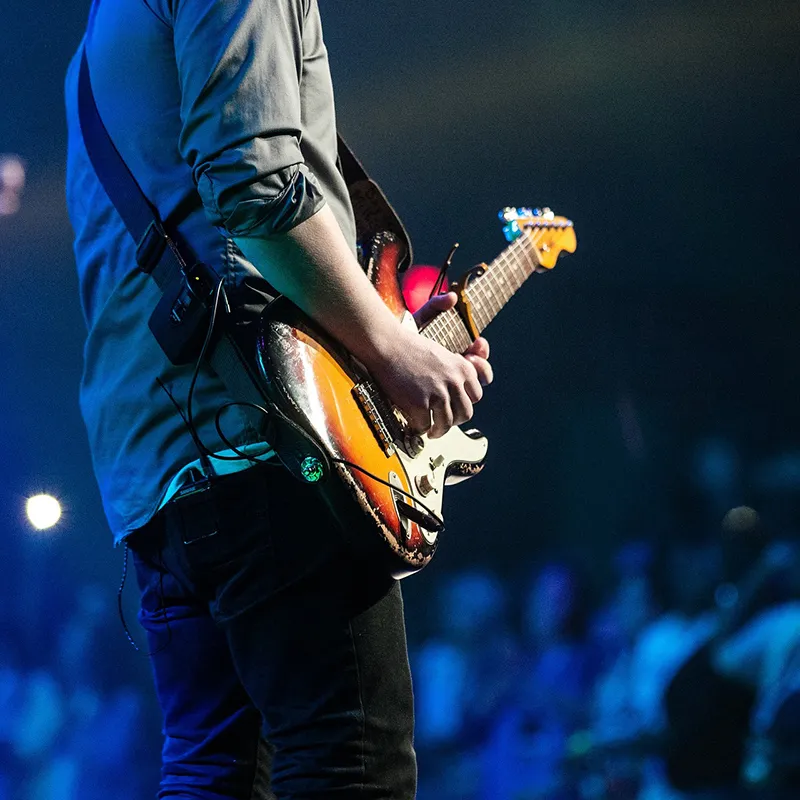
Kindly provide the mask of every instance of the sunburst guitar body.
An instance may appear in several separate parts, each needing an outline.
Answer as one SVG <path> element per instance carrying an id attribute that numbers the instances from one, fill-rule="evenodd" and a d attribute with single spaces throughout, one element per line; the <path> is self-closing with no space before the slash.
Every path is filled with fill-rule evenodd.
<path id="1" fill-rule="evenodd" d="M 444 487 L 473 476 L 483 469 L 489 443 L 478 430 L 454 427 L 437 440 L 410 431 L 402 414 L 387 401 L 364 368 L 289 301 L 281 298 L 264 311 L 258 339 L 257 362 L 270 401 L 315 444 L 306 457 L 297 459 L 302 477 L 316 483 L 355 544 L 378 555 L 397 579 L 426 567 L 434 555 L 443 526 L 442 507 Z M 562 250 L 575 250 L 575 237 L 571 222 L 548 211 L 507 209 L 501 212 L 511 244 L 492 264 L 476 267 L 455 287 L 460 299 L 457 308 L 439 315 L 419 332 L 456 352 L 462 352 L 531 273 L 552 267 Z M 379 296 L 404 325 L 416 325 L 405 305 L 398 281 L 398 266 L 404 254 L 401 243 L 389 233 L 374 237 L 367 272 Z"/>

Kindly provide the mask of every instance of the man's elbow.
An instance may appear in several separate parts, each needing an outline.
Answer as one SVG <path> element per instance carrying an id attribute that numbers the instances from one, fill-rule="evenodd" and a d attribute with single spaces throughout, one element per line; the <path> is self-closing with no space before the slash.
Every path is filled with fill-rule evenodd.
<path id="1" fill-rule="evenodd" d="M 248 237 L 267 238 L 286 232 L 315 214 L 325 202 L 315 177 L 300 163 L 271 173 L 259 174 L 248 168 L 237 175 L 235 171 L 224 169 L 220 175 L 213 167 L 202 172 L 198 181 L 198 189 L 207 215 L 211 223 L 233 237 Z"/>

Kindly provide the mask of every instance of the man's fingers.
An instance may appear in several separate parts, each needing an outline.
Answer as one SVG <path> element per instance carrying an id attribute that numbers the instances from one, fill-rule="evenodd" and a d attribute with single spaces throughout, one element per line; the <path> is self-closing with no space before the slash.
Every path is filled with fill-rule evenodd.
<path id="1" fill-rule="evenodd" d="M 426 305 L 432 309 L 438 311 L 446 310 L 454 306 L 457 301 L 457 296 L 455 292 L 449 291 L 444 293 L 436 295 L 429 299 Z"/>
<path id="2" fill-rule="evenodd" d="M 483 386 L 489 385 L 493 380 L 493 370 L 491 364 L 484 358 L 474 355 L 468 354 L 463 356 L 474 366 L 477 373 L 479 382 Z"/>
<path id="3" fill-rule="evenodd" d="M 429 433 L 432 425 L 431 414 L 429 410 L 423 409 L 417 409 L 415 410 L 403 411 L 411 429 L 417 434 Z"/>
<path id="4" fill-rule="evenodd" d="M 482 337 L 477 337 L 471 344 L 469 348 L 465 351 L 464 355 L 475 355 L 483 359 L 489 359 L 490 349 L 488 341 Z"/>
<path id="5" fill-rule="evenodd" d="M 468 421 L 473 417 L 473 405 L 467 391 L 463 390 L 455 394 L 451 399 L 452 408 L 453 424 L 458 425 Z"/>
<path id="6" fill-rule="evenodd" d="M 453 292 L 448 292 L 433 297 L 414 314 L 414 318 L 418 327 L 423 325 L 430 321 L 437 315 L 442 312 L 454 307 L 457 301 L 457 295 Z"/>
<path id="7" fill-rule="evenodd" d="M 444 399 L 440 400 L 433 400 L 432 409 L 433 423 L 428 434 L 429 438 L 434 439 L 439 438 L 445 434 L 454 424 L 454 415 L 449 400 Z"/>
<path id="8" fill-rule="evenodd" d="M 467 381 L 464 386 L 467 395 L 472 404 L 480 401 L 483 395 L 483 390 L 480 381 L 480 375 L 476 374 L 474 378 Z"/>

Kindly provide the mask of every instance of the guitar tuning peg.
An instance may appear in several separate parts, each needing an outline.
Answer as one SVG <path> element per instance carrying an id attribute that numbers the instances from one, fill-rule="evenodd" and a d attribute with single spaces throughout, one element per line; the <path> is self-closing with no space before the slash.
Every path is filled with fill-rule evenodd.
<path id="1" fill-rule="evenodd" d="M 512 242 L 520 236 L 522 232 L 518 223 L 517 220 L 512 220 L 503 227 L 503 234 L 508 242 Z"/>
<path id="2" fill-rule="evenodd" d="M 498 213 L 499 220 L 506 222 L 510 222 L 518 219 L 520 215 L 518 209 L 511 207 L 506 207 Z"/>

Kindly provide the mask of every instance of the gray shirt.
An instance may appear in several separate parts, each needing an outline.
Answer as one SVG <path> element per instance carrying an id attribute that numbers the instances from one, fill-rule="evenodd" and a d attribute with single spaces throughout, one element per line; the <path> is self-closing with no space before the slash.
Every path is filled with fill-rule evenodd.
<path id="1" fill-rule="evenodd" d="M 87 50 L 97 107 L 115 144 L 144 191 L 164 219 L 173 219 L 194 254 L 220 273 L 241 321 L 256 316 L 270 287 L 234 244 L 233 236 L 275 236 L 310 217 L 327 201 L 346 237 L 355 246 L 355 225 L 346 186 L 336 167 L 337 146 L 332 87 L 316 0 L 96 0 L 91 11 Z M 192 367 L 172 367 L 153 338 L 146 323 L 160 295 L 154 283 L 136 269 L 133 242 L 94 173 L 83 145 L 77 114 L 78 54 L 70 64 L 66 81 L 68 136 L 67 200 L 73 228 L 81 299 L 88 331 L 80 400 L 104 507 L 116 541 L 145 524 L 160 506 L 172 478 L 198 455 L 182 419 L 157 379 L 164 383 L 184 409 Z M 194 395 L 195 424 L 205 445 L 213 451 L 224 450 L 213 425 L 215 410 L 230 399 L 218 378 L 204 365 Z M 257 434 L 234 409 L 222 417 L 226 437 L 238 445 L 255 443 Z"/>

